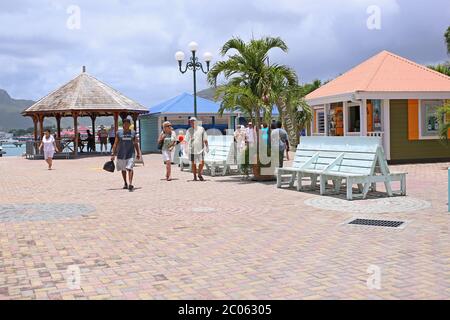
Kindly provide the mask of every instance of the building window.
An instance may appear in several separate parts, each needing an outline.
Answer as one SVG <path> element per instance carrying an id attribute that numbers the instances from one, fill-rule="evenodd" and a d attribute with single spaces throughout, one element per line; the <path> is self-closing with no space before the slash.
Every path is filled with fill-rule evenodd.
<path id="1" fill-rule="evenodd" d="M 325 116 L 324 111 L 318 111 L 317 114 L 317 133 L 321 133 L 321 134 L 325 133 Z"/>
<path id="2" fill-rule="evenodd" d="M 439 135 L 439 121 L 437 113 L 438 108 L 442 107 L 444 101 L 440 100 L 422 100 L 420 106 L 420 130 L 422 138 L 437 138 Z"/>

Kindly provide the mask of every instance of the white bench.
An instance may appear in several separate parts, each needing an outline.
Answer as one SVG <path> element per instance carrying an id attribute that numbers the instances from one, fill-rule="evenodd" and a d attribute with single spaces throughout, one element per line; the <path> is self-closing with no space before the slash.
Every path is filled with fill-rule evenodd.
<path id="1" fill-rule="evenodd" d="M 320 176 L 320 192 L 323 196 L 326 192 L 326 187 L 329 180 L 333 181 L 335 193 L 339 191 L 345 179 L 348 200 L 353 200 L 353 185 L 357 184 L 363 198 L 367 196 L 369 189 L 376 190 L 376 183 L 384 182 L 388 196 L 393 196 L 391 181 L 400 181 L 399 195 L 406 195 L 406 173 L 390 173 L 381 144 L 381 139 L 377 137 L 303 137 L 301 142 L 297 149 L 293 167 L 289 168 L 280 168 L 277 172 L 277 185 L 280 189 L 284 182 L 284 178 L 288 175 L 290 188 L 297 179 L 297 190 L 303 190 L 302 180 L 306 177 L 311 178 L 311 187 L 316 187 L 317 181 Z"/>
<path id="2" fill-rule="evenodd" d="M 211 176 L 215 176 L 217 172 L 221 171 L 223 176 L 230 172 L 230 166 L 235 164 L 234 149 L 234 137 L 229 135 L 223 135 L 221 136 L 209 136 L 208 139 L 209 152 L 205 156 L 205 164 L 207 169 L 211 174 Z"/>
<path id="3" fill-rule="evenodd" d="M 234 137 L 227 135 L 223 135 L 219 136 L 208 136 L 208 146 L 209 152 L 205 156 L 205 164 L 206 170 L 210 172 L 212 176 L 215 176 L 217 172 L 222 171 L 222 175 L 225 175 L 231 171 L 230 166 L 235 165 L 234 146 Z M 179 164 L 182 172 L 187 166 L 191 169 L 191 162 L 189 158 L 189 154 L 183 152 L 183 155 L 179 159 Z"/>

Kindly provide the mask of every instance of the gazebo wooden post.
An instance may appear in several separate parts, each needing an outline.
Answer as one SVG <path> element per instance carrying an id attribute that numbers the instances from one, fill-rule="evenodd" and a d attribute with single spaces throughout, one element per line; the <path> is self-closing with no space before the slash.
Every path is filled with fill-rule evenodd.
<path id="1" fill-rule="evenodd" d="M 39 132 L 40 140 L 42 140 L 42 138 L 44 135 L 44 120 L 45 116 L 42 114 L 38 114 L 39 124 Z"/>
<path id="2" fill-rule="evenodd" d="M 137 131 L 137 122 L 139 114 L 137 113 L 133 113 L 132 116 L 134 128 L 135 131 Z"/>
<path id="3" fill-rule="evenodd" d="M 95 138 L 96 136 L 95 131 L 96 133 L 95 128 L 95 123 L 97 115 L 95 113 L 91 113 L 93 114 L 90 114 L 90 116 L 92 123 L 92 134 L 94 138 L 94 152 L 96 152 L 96 147 Z"/>
<path id="4" fill-rule="evenodd" d="M 55 116 L 57 128 L 56 144 L 58 148 L 59 149 L 61 149 L 61 115 L 60 113 L 56 113 Z M 60 150 L 61 151 L 63 150 Z"/>
<path id="5" fill-rule="evenodd" d="M 55 115 L 57 127 L 57 139 L 60 140 L 61 138 L 61 117 L 62 119 L 61 113 L 60 115 L 59 113 Z"/>
<path id="6" fill-rule="evenodd" d="M 77 157 L 78 155 L 78 112 L 74 112 L 72 115 L 74 120 L 74 156 Z"/>
<path id="7" fill-rule="evenodd" d="M 114 124 L 115 128 L 114 129 L 116 132 L 117 134 L 118 129 L 119 125 L 118 127 L 119 121 L 118 123 L 119 114 L 118 112 L 114 112 Z"/>
<path id="8" fill-rule="evenodd" d="M 34 138 L 35 142 L 37 141 L 38 137 L 38 124 L 39 120 L 37 116 L 35 115 L 32 116 L 32 117 L 34 125 Z"/>
<path id="9" fill-rule="evenodd" d="M 39 119 L 37 115 L 33 114 L 32 119 L 33 119 L 34 127 L 34 144 L 33 142 L 35 153 L 38 153 L 38 146 L 39 148 L 38 141 L 38 125 Z"/>

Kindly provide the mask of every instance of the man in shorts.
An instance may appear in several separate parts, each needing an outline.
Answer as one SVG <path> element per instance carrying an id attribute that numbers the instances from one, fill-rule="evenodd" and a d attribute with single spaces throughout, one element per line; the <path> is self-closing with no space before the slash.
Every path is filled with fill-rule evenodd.
<path id="1" fill-rule="evenodd" d="M 208 139 L 207 134 L 204 128 L 200 125 L 195 117 L 191 117 L 189 120 L 190 127 L 186 133 L 185 140 L 187 144 L 187 149 L 190 159 L 192 163 L 192 170 L 194 177 L 194 181 L 197 181 L 197 172 L 199 181 L 205 181 L 202 175 L 203 171 L 205 153 L 209 152 L 208 151 Z M 198 171 L 197 170 L 197 164 L 199 164 Z"/>
<path id="2" fill-rule="evenodd" d="M 123 130 L 118 131 L 116 135 L 115 141 L 112 152 L 111 160 L 114 161 L 117 154 L 117 158 L 116 165 L 117 171 L 121 171 L 124 182 L 124 186 L 123 189 L 127 189 L 131 192 L 134 191 L 133 181 L 134 173 L 133 169 L 135 162 L 135 154 L 138 161 L 141 157 L 140 147 L 136 138 L 136 133 L 134 130 L 130 130 L 131 122 L 128 118 L 123 121 Z M 127 171 L 128 173 L 128 183 L 127 180 Z"/>

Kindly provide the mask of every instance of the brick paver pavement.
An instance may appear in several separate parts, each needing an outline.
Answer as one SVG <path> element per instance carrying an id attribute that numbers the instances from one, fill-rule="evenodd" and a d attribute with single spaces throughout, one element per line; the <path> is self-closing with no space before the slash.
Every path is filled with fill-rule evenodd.
<path id="1" fill-rule="evenodd" d="M 133 194 L 123 190 L 119 174 L 109 174 L 100 170 L 106 158 L 55 161 L 55 171 L 47 172 L 44 162 L 13 158 L 0 158 L 0 214 L 5 215 L 0 222 L 0 299 L 310 299 L 401 299 L 450 298 L 450 216 L 447 212 L 447 164 L 430 164 L 395 166 L 393 170 L 409 172 L 407 182 L 409 197 L 429 201 L 432 206 L 421 211 L 372 214 L 364 213 L 368 217 L 408 220 L 406 228 L 399 230 L 346 226 L 341 223 L 358 214 L 342 211 L 323 210 L 304 205 L 304 201 L 319 195 L 276 189 L 274 183 L 255 183 L 242 181 L 237 177 L 208 177 L 206 182 L 190 182 L 191 175 L 174 170 L 174 182 L 163 181 L 164 169 L 160 155 L 145 156 L 146 166 L 136 168 L 136 190 Z M 373 268 L 381 270 L 380 289 L 369 289 L 367 281 Z M 11 205 L 20 205 L 16 214 L 41 217 L 33 220 L 23 216 L 19 219 L 11 218 Z M 80 271 L 80 283 L 67 281 L 72 278 L 67 269 Z"/>

